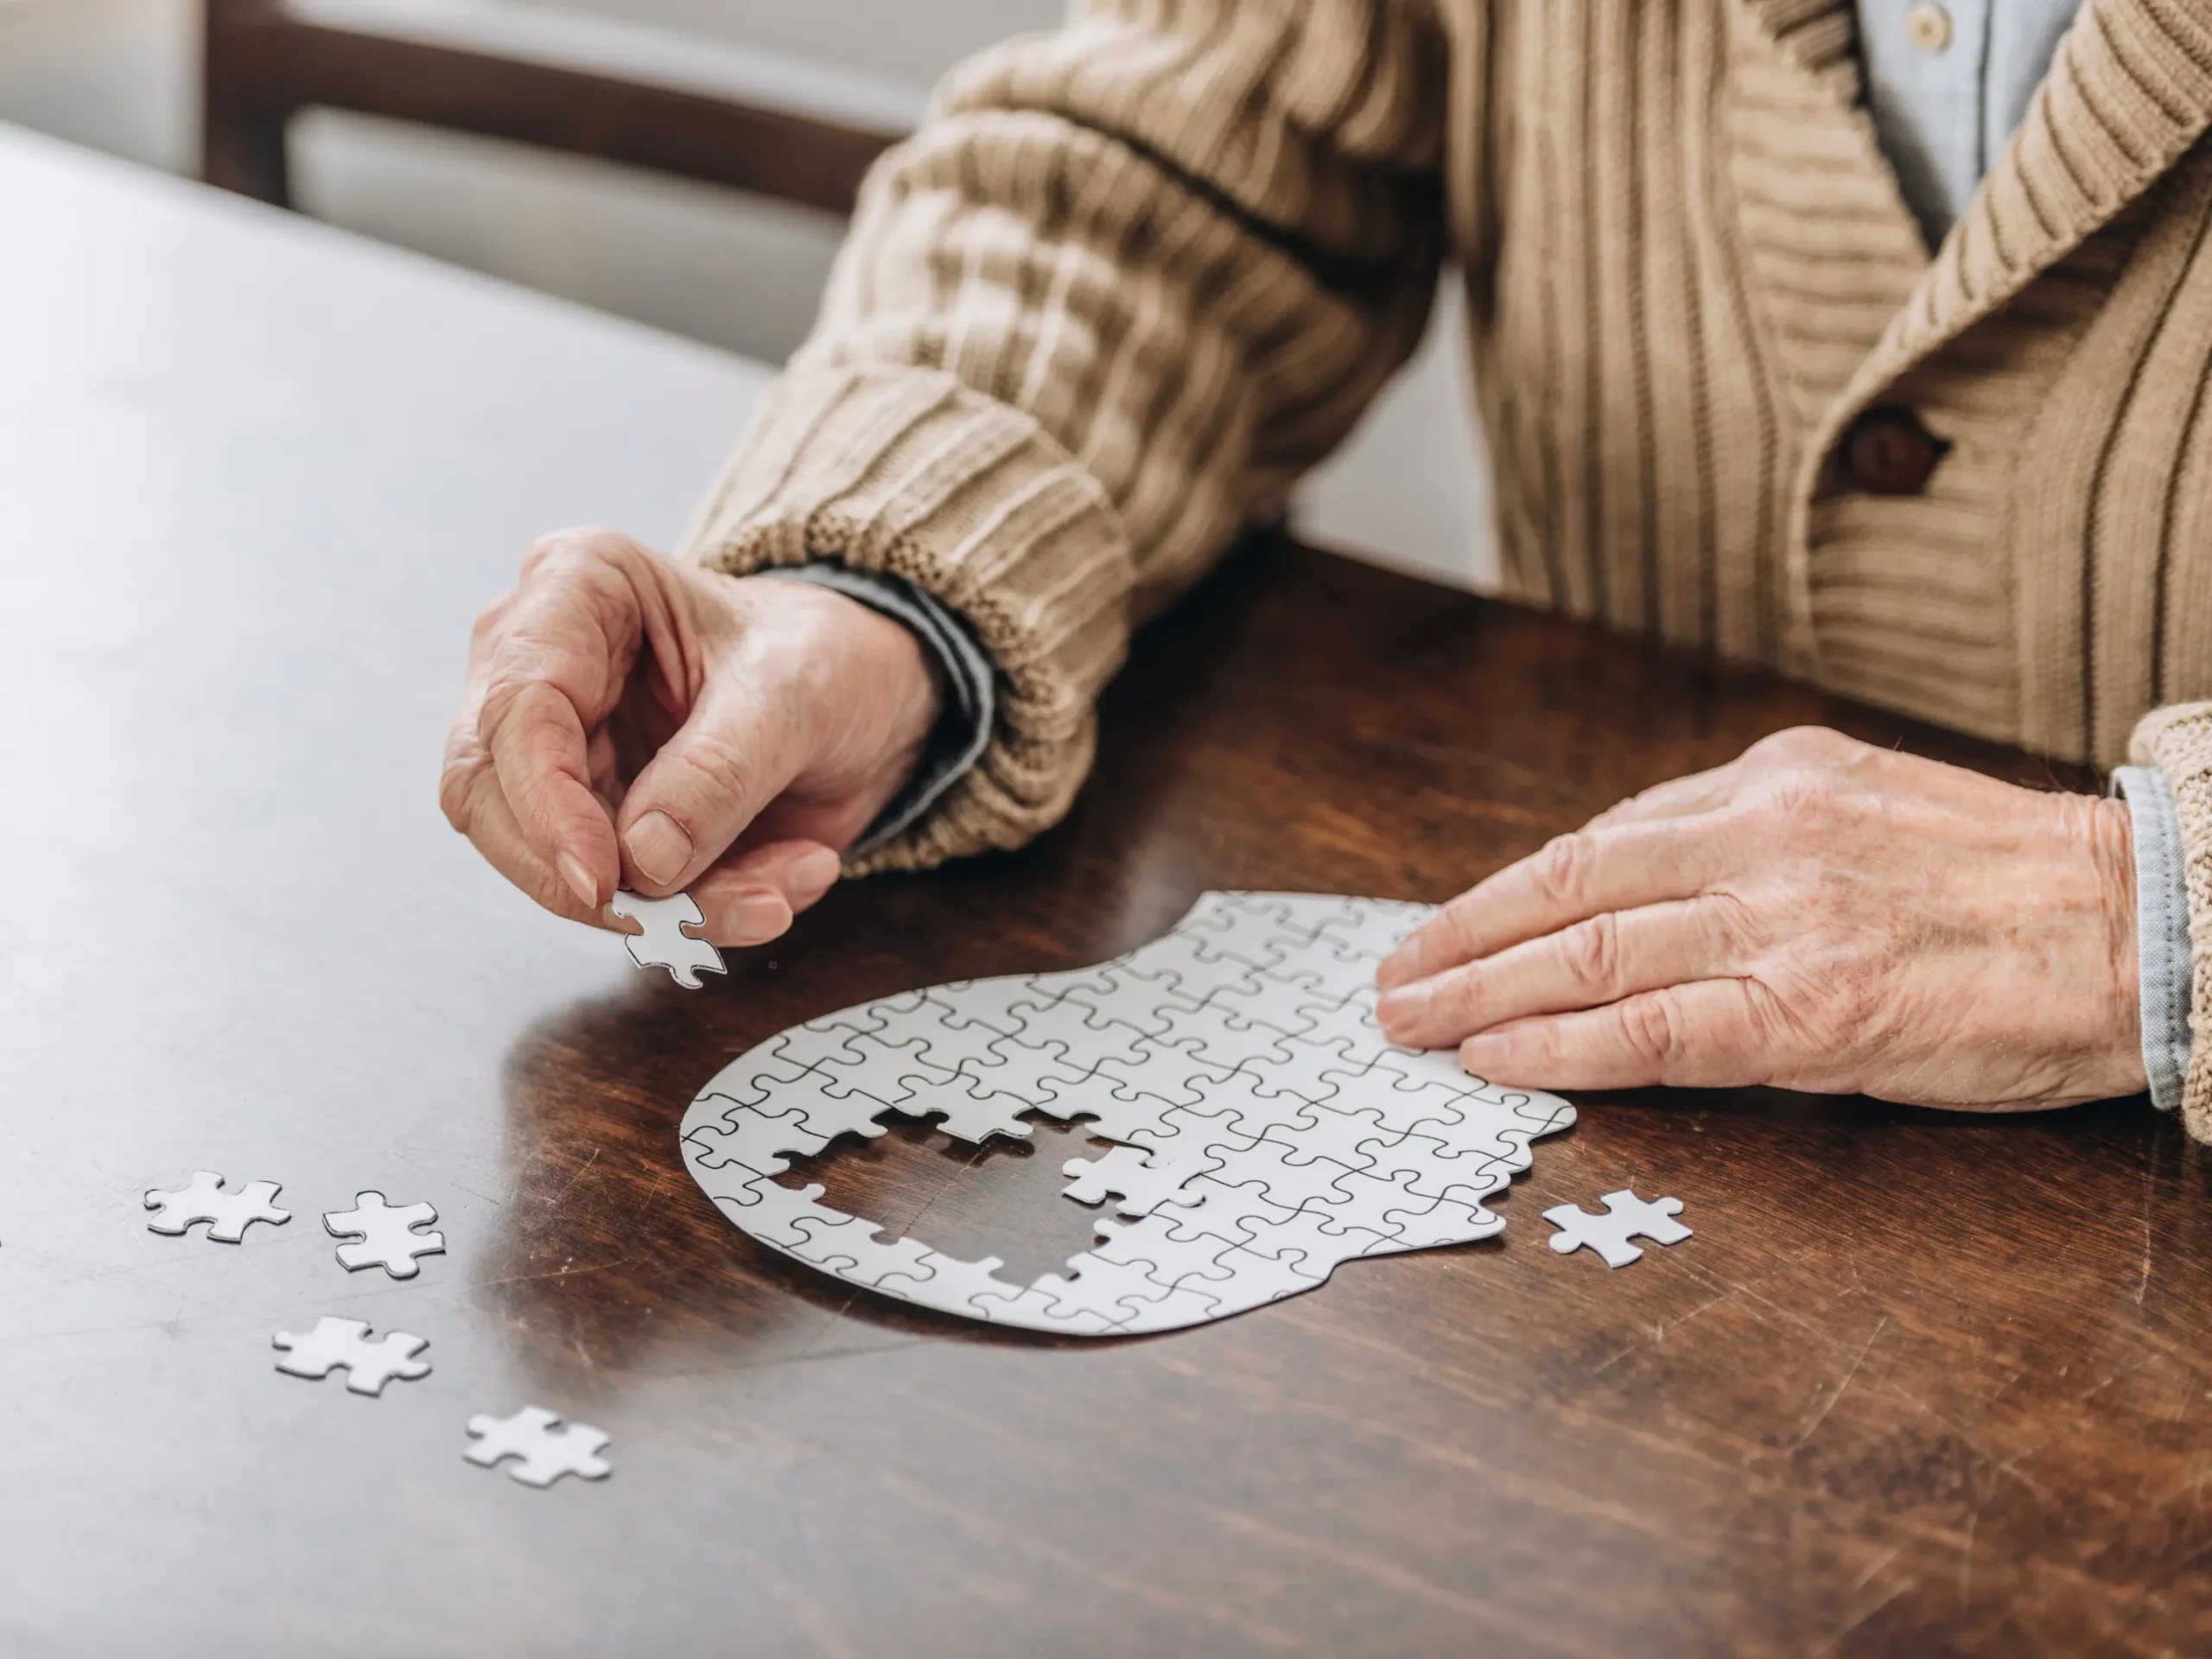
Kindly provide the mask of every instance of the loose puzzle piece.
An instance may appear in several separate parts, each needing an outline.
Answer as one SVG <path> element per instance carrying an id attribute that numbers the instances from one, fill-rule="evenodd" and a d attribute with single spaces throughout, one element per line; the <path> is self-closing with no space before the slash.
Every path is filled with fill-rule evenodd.
<path id="1" fill-rule="evenodd" d="M 358 1193 L 354 1210 L 323 1214 L 325 1230 L 334 1237 L 359 1241 L 340 1244 L 334 1254 L 348 1272 L 381 1266 L 394 1279 L 415 1277 L 420 1269 L 416 1257 L 444 1252 L 445 1245 L 442 1232 L 418 1233 L 413 1230 L 436 1221 L 438 1212 L 428 1203 L 391 1207 L 380 1192 L 368 1191 Z"/>
<path id="2" fill-rule="evenodd" d="M 1586 1245 L 1601 1255 L 1610 1268 L 1618 1268 L 1640 1259 L 1643 1250 L 1629 1241 L 1638 1235 L 1662 1245 L 1671 1245 L 1692 1236 L 1692 1229 L 1673 1219 L 1684 1207 L 1680 1198 L 1666 1196 L 1652 1201 L 1642 1200 L 1629 1188 L 1602 1196 L 1607 1213 L 1595 1216 L 1571 1204 L 1545 1211 L 1542 1217 L 1560 1230 L 1550 1240 L 1552 1249 L 1566 1255 Z"/>
<path id="3" fill-rule="evenodd" d="M 275 1366 L 280 1372 L 312 1380 L 323 1379 L 333 1369 L 346 1368 L 349 1390 L 377 1396 L 390 1379 L 416 1380 L 430 1373 L 429 1363 L 413 1357 L 429 1344 L 425 1338 L 393 1331 L 375 1340 L 369 1340 L 370 1325 L 362 1321 L 324 1316 L 305 1337 L 280 1332 L 272 1338 L 272 1346 L 289 1351 Z"/>
<path id="4" fill-rule="evenodd" d="M 1376 1020 L 1375 964 L 1431 912 L 1427 906 L 1323 895 L 1213 893 L 1153 944 L 1092 969 L 937 986 L 839 1012 L 779 1034 L 724 1067 L 692 1103 L 679 1133 L 688 1167 L 726 1217 L 760 1242 L 849 1282 L 955 1314 L 1065 1334 L 1116 1335 L 1171 1329 L 1231 1314 L 1319 1286 L 1343 1261 L 1489 1237 L 1505 1225 L 1484 1203 L 1529 1166 L 1531 1142 L 1573 1123 L 1573 1107 L 1549 1094 L 1499 1089 L 1461 1071 L 1455 1057 L 1390 1046 Z M 878 1135 L 892 1112 L 935 1119 L 956 1140 L 1027 1136 L 1033 1116 L 1083 1123 L 1111 1149 L 1065 1165 L 1071 1200 L 1103 1205 L 1096 1246 L 1026 1287 L 997 1278 L 998 1260 L 961 1262 L 822 1204 L 823 1188 L 785 1186 L 775 1178 L 843 1135 Z"/>
<path id="5" fill-rule="evenodd" d="M 728 970 L 716 947 L 686 931 L 687 927 L 703 928 L 704 918 L 694 899 L 682 892 L 662 899 L 652 899 L 626 890 L 617 891 L 608 906 L 614 914 L 640 923 L 642 933 L 626 936 L 626 947 L 639 968 L 664 967 L 679 985 L 693 989 L 702 988 L 699 972 L 724 973 Z"/>
<path id="6" fill-rule="evenodd" d="M 518 1482 L 544 1489 L 566 1473 L 596 1481 L 612 1473 L 612 1465 L 597 1454 L 609 1443 L 609 1434 L 582 1423 L 563 1425 L 557 1413 L 531 1405 L 503 1420 L 481 1414 L 469 1419 L 466 1428 L 474 1441 L 463 1451 L 467 1461 L 488 1468 L 510 1457 L 519 1460 L 507 1471 Z"/>
<path id="7" fill-rule="evenodd" d="M 179 1236 L 197 1223 L 207 1222 L 207 1238 L 226 1243 L 241 1243 L 246 1228 L 257 1220 L 279 1225 L 290 1220 L 290 1212 L 276 1208 L 272 1201 L 281 1189 L 279 1184 L 264 1180 L 251 1182 L 238 1192 L 227 1190 L 225 1177 L 213 1172 L 199 1171 L 186 1187 L 172 1191 L 149 1189 L 143 1194 L 144 1207 L 161 1212 L 147 1223 L 149 1231 Z"/>
<path id="8" fill-rule="evenodd" d="M 1207 1171 L 1203 1160 L 1165 1159 L 1132 1147 L 1117 1146 L 1096 1160 L 1073 1159 L 1064 1163 L 1063 1174 L 1078 1178 L 1065 1189 L 1065 1196 L 1086 1205 L 1101 1204 L 1109 1193 L 1118 1195 L 1117 1212 L 1132 1218 L 1147 1215 L 1163 1204 L 1195 1202 L 1178 1196 L 1181 1188 L 1193 1177 Z"/>

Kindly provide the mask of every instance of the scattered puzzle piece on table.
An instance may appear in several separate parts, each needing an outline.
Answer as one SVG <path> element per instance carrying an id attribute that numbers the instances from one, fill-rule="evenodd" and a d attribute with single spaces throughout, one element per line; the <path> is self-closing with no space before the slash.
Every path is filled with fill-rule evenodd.
<path id="1" fill-rule="evenodd" d="M 704 918 L 695 899 L 682 892 L 662 899 L 652 899 L 626 890 L 617 891 L 608 907 L 614 914 L 640 923 L 642 933 L 624 936 L 627 951 L 639 968 L 664 967 L 678 984 L 691 989 L 702 988 L 699 972 L 722 974 L 728 971 L 717 948 L 685 929 L 704 927 Z"/>
<path id="2" fill-rule="evenodd" d="M 341 1243 L 335 1252 L 338 1261 L 350 1272 L 381 1266 L 392 1279 L 408 1279 L 418 1274 L 420 1256 L 445 1252 L 442 1233 L 414 1231 L 437 1220 L 437 1211 L 427 1202 L 402 1206 L 391 1206 L 380 1192 L 365 1191 L 357 1194 L 355 1209 L 323 1214 L 324 1229 L 334 1238 L 359 1241 Z"/>
<path id="3" fill-rule="evenodd" d="M 1673 1218 L 1684 1208 L 1680 1198 L 1666 1196 L 1649 1202 L 1639 1198 L 1630 1189 L 1625 1189 L 1602 1196 L 1607 1212 L 1595 1216 L 1571 1204 L 1543 1211 L 1543 1217 L 1560 1230 L 1549 1241 L 1554 1250 L 1565 1255 L 1586 1246 L 1596 1251 L 1611 1268 L 1618 1268 L 1640 1259 L 1643 1250 L 1629 1240 L 1639 1236 L 1665 1246 L 1691 1237 L 1693 1230 Z"/>
<path id="4" fill-rule="evenodd" d="M 558 1414 L 531 1405 L 503 1420 L 482 1414 L 470 1418 L 466 1427 L 475 1441 L 463 1451 L 466 1460 L 489 1469 L 508 1457 L 518 1459 L 507 1471 L 517 1481 L 543 1489 L 566 1473 L 596 1481 L 612 1473 L 612 1465 L 597 1454 L 609 1444 L 609 1434 L 589 1426 L 575 1422 L 563 1426 Z"/>
<path id="5" fill-rule="evenodd" d="M 390 1379 L 416 1380 L 430 1373 L 429 1363 L 414 1357 L 429 1344 L 425 1338 L 395 1331 L 372 1340 L 369 1338 L 370 1326 L 364 1321 L 323 1316 L 305 1337 L 280 1332 L 272 1338 L 272 1346 L 288 1352 L 275 1366 L 280 1372 L 312 1380 L 323 1379 L 333 1369 L 345 1368 L 348 1373 L 346 1387 L 353 1392 L 378 1396 Z"/>
<path id="6" fill-rule="evenodd" d="M 281 1189 L 279 1183 L 258 1179 L 236 1191 L 227 1190 L 225 1177 L 214 1172 L 198 1171 L 186 1187 L 175 1190 L 149 1189 L 143 1195 L 145 1207 L 160 1212 L 147 1223 L 149 1231 L 179 1236 L 197 1223 L 207 1222 L 207 1238 L 231 1243 L 241 1243 L 245 1230 L 256 1220 L 278 1226 L 290 1220 L 290 1212 L 276 1208 L 272 1202 Z"/>
<path id="7" fill-rule="evenodd" d="M 1112 962 L 1084 969 L 933 986 L 835 1013 L 775 1035 L 723 1068 L 696 1096 L 679 1129 L 687 1166 L 726 1217 L 757 1240 L 840 1279 L 949 1313 L 1059 1333 L 1105 1336 L 1163 1331 L 1224 1317 L 1318 1287 L 1345 1260 L 1488 1238 L 1505 1225 L 1484 1203 L 1529 1166 L 1531 1142 L 1573 1123 L 1573 1107 L 1548 1093 L 1497 1088 L 1462 1071 L 1453 1053 L 1411 1051 L 1388 1043 L 1375 1016 L 1375 965 L 1432 912 L 1425 906 L 1319 895 L 1211 893 L 1164 937 Z M 880 1136 L 892 1114 L 932 1119 L 957 1141 L 1028 1137 L 1033 1116 L 1078 1123 L 1110 1149 L 1065 1165 L 1069 1200 L 1100 1205 L 1097 1246 L 1026 1286 L 998 1278 L 999 1260 L 959 1261 L 823 1204 L 823 1187 L 784 1185 L 791 1158 L 816 1155 L 841 1135 Z"/>

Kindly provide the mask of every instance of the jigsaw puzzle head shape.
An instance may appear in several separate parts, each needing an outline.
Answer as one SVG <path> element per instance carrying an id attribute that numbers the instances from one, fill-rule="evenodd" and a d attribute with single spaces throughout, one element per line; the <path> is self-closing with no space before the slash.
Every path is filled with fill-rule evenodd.
<path id="1" fill-rule="evenodd" d="M 679 985 L 690 989 L 702 988 L 698 972 L 725 973 L 728 971 L 716 947 L 686 930 L 704 927 L 704 918 L 696 901 L 687 893 L 654 900 L 626 890 L 616 892 L 608 906 L 614 914 L 640 923 L 641 933 L 624 936 L 627 951 L 639 968 L 664 967 Z"/>
<path id="2" fill-rule="evenodd" d="M 1452 1054 L 1392 1047 L 1374 1017 L 1376 963 L 1430 912 L 1427 906 L 1315 895 L 1208 893 L 1167 936 L 1112 963 L 1076 972 L 934 987 L 831 1014 L 771 1039 L 719 1072 L 693 1101 L 681 1128 L 687 1166 L 724 1214 L 754 1238 L 836 1277 L 955 1314 L 1050 1332 L 1104 1336 L 1164 1330 L 1220 1318 L 1319 1286 L 1344 1260 L 1489 1237 L 1504 1225 L 1483 1203 L 1529 1166 L 1531 1141 L 1574 1122 L 1568 1103 L 1535 1091 L 1500 1090 L 1464 1074 Z M 997 1278 L 997 1261 L 961 1262 L 820 1203 L 823 1189 L 782 1184 L 791 1157 L 814 1154 L 842 1134 L 880 1135 L 890 1113 L 935 1117 L 957 1139 L 1027 1135 L 1021 1111 L 1066 1121 L 1085 1119 L 1109 1151 L 1066 1163 L 1068 1199 L 1101 1206 L 1097 1245 L 1027 1287 Z"/>

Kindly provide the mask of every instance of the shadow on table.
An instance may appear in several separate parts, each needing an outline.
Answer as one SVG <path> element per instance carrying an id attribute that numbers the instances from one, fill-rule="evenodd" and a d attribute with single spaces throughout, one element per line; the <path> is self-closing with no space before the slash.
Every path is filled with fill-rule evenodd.
<path id="1" fill-rule="evenodd" d="M 973 1323 L 844 1285 L 753 1240 L 726 1218 L 693 1181 L 681 1158 L 677 1124 L 701 1083 L 769 1031 L 724 1039 L 728 1017 L 697 1017 L 710 998 L 713 1014 L 747 1001 L 747 981 L 779 971 L 757 958 L 735 962 L 732 985 L 696 996 L 643 982 L 625 995 L 580 1003 L 533 1028 L 509 1056 L 505 1085 L 512 1195 L 480 1281 L 480 1297 L 537 1363 L 581 1371 L 739 1369 L 902 1337 L 1095 1348 L 1099 1344 Z M 1010 1287 L 1030 1282 L 1089 1246 L 1097 1211 L 1064 1200 L 1061 1164 L 1093 1146 L 1083 1126 L 1039 1121 L 1031 1144 L 996 1141 L 978 1148 L 913 1118 L 893 1116 L 880 1137 L 843 1137 L 814 1159 L 795 1161 L 789 1184 L 822 1183 L 827 1203 L 967 1260 L 997 1255 Z"/>
<path id="2" fill-rule="evenodd" d="M 479 1294 L 536 1364 L 576 1374 L 746 1369 L 896 1340 L 940 1338 L 1027 1345 L 1097 1345 L 963 1321 L 842 1284 L 754 1242 L 726 1219 L 693 1182 L 681 1159 L 677 1126 L 696 1087 L 731 1058 L 783 1026 L 822 1011 L 806 964 L 756 955 L 734 957 L 729 983 L 695 995 L 642 979 L 622 995 L 580 1003 L 532 1029 L 508 1058 L 506 1088 L 512 1192 Z M 1751 1089 L 1690 1094 L 1654 1090 L 1580 1096 L 1580 1125 L 1547 1149 L 1514 1209 L 1535 1226 L 1540 1209 L 1561 1199 L 1589 1203 L 1617 1184 L 1680 1193 L 1708 1215 L 1743 1185 L 1811 1210 L 1834 1190 L 1876 1186 L 1849 1207 L 1951 1212 L 1948 1236 L 2009 1180 L 2068 1179 L 2085 1203 L 2117 1179 L 2132 1205 L 2142 1201 L 2142 1103 L 2118 1102 L 2057 1115 L 1971 1115 Z M 1027 1284 L 1089 1245 L 1096 1211 L 1065 1201 L 1060 1164 L 1092 1144 L 1082 1126 L 1039 1122 L 1033 1142 L 970 1146 L 918 1121 L 894 1116 L 882 1136 L 842 1140 L 786 1179 L 824 1185 L 827 1202 L 966 1260 L 997 1255 L 1009 1284 Z M 846 962 L 844 977 L 885 978 L 899 966 Z"/>

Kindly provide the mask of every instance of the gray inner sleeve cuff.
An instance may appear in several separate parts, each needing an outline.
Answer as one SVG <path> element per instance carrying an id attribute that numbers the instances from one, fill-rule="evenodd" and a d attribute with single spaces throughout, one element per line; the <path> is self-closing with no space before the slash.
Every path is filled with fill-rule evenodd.
<path id="1" fill-rule="evenodd" d="M 849 856 L 868 852 L 913 824 L 978 760 L 988 746 L 995 715 L 995 692 L 991 661 L 962 621 L 929 594 L 895 575 L 855 569 L 828 561 L 760 573 L 808 582 L 833 589 L 907 626 L 942 668 L 947 702 L 912 778 L 847 852 Z"/>
<path id="2" fill-rule="evenodd" d="M 2112 775 L 2112 791 L 2125 800 L 2131 814 L 2137 884 L 2142 1052 L 2152 1103 L 2163 1110 L 2178 1107 L 2192 1050 L 2189 1021 L 2192 974 L 2184 850 L 2177 813 L 2167 778 L 2158 767 L 2118 767 Z"/>

